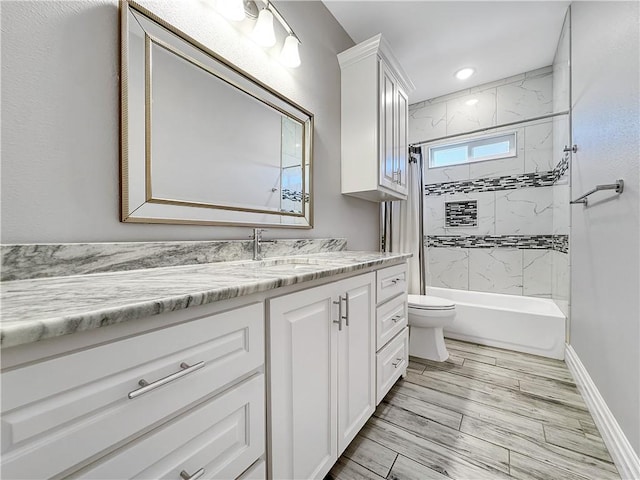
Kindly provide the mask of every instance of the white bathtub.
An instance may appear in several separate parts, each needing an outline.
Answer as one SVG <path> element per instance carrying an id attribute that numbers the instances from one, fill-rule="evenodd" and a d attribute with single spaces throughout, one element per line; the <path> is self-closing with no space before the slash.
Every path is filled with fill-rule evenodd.
<path id="1" fill-rule="evenodd" d="M 564 359 L 565 341 L 565 317 L 553 300 L 549 299 L 431 287 L 427 287 L 427 294 L 452 300 L 456 305 L 456 316 L 452 325 L 445 330 L 445 337 L 468 341 L 479 344 L 513 350 L 558 359 Z"/>

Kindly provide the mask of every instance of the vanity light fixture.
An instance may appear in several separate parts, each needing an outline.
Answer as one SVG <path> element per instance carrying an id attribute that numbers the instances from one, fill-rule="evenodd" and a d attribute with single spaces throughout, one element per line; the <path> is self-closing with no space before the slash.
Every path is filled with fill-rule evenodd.
<path id="1" fill-rule="evenodd" d="M 284 65 L 288 67 L 295 68 L 299 66 L 301 62 L 298 49 L 299 41 L 295 35 L 289 34 L 285 40 L 282 50 L 280 54 L 280 60 Z"/>
<path id="2" fill-rule="evenodd" d="M 274 17 L 287 33 L 279 58 L 281 63 L 286 66 L 292 68 L 298 67 L 301 63 L 298 46 L 302 43 L 284 18 L 269 0 L 217 0 L 217 7 L 221 14 L 232 20 L 239 21 L 249 18 L 253 19 L 257 18 L 251 37 L 261 46 L 269 48 L 276 44 L 276 37 L 274 29 Z"/>
<path id="3" fill-rule="evenodd" d="M 455 77 L 459 79 L 460 80 L 465 80 L 472 76 L 475 73 L 475 69 L 468 67 L 466 67 L 459 70 L 455 73 Z"/>
<path id="4" fill-rule="evenodd" d="M 468 106 L 472 106 L 476 105 L 479 101 L 477 98 L 473 98 L 468 100 L 464 103 Z"/>
<path id="5" fill-rule="evenodd" d="M 260 11 L 260 12 L 252 33 L 252 36 L 258 44 L 264 47 L 270 47 L 276 44 L 276 40 L 273 23 L 273 15 L 267 6 Z"/>

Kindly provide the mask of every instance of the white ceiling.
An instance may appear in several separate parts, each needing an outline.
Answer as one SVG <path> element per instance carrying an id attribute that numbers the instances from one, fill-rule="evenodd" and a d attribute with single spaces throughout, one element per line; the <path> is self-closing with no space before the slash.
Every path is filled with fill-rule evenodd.
<path id="1" fill-rule="evenodd" d="M 360 42 L 380 33 L 387 39 L 403 67 L 416 86 L 416 90 L 410 96 L 411 104 L 532 70 L 552 64 L 564 17 L 569 1 L 419 1 L 323 0 L 326 6 L 356 43 Z M 475 68 L 477 73 L 464 82 L 455 78 L 454 74 L 458 69 L 469 66 Z"/>

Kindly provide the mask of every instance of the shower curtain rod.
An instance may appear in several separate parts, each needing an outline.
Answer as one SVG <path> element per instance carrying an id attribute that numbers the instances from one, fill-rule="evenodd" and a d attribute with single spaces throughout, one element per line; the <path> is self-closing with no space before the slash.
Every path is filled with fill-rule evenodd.
<path id="1" fill-rule="evenodd" d="M 569 110 L 565 110 L 565 111 L 553 113 L 518 121 L 510 122 L 499 125 L 487 127 L 465 132 L 440 137 L 409 144 L 409 147 L 420 146 L 439 141 L 482 132 L 521 124 L 554 117 L 569 114 Z"/>

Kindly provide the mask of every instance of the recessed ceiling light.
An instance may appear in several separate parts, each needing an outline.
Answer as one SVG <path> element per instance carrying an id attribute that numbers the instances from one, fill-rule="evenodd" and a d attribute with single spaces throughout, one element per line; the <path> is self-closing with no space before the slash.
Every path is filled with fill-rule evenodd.
<path id="1" fill-rule="evenodd" d="M 455 73 L 456 78 L 463 80 L 467 79 L 475 73 L 475 72 L 474 68 L 466 67 L 459 70 Z"/>
<path id="2" fill-rule="evenodd" d="M 472 98 L 474 99 L 467 100 L 465 103 L 466 105 L 471 106 L 475 105 L 480 101 L 476 98 Z"/>

